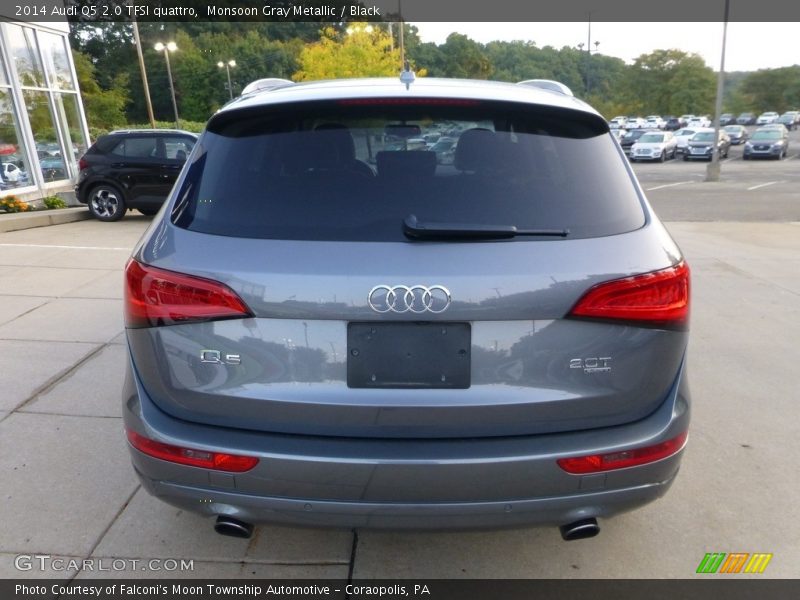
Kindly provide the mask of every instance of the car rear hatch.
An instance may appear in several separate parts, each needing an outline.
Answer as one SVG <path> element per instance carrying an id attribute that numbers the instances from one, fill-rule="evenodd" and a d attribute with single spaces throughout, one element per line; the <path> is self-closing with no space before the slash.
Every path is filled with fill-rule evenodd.
<path id="1" fill-rule="evenodd" d="M 226 113 L 211 121 L 178 188 L 171 212 L 144 239 L 127 269 L 126 314 L 133 367 L 141 385 L 163 411 L 185 420 L 254 430 L 313 435 L 422 438 L 524 435 L 603 427 L 641 419 L 662 404 L 681 368 L 686 342 L 688 275 L 676 246 L 650 212 L 603 120 L 592 112 L 531 104 L 419 99 L 413 101 L 332 102 Z M 435 152 L 405 149 L 405 141 L 445 129 L 459 138 L 452 164 L 437 164 Z"/>

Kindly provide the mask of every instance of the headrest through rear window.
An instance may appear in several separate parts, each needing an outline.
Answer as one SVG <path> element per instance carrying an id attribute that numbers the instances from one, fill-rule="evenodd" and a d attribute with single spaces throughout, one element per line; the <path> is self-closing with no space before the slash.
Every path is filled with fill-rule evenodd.
<path id="1" fill-rule="evenodd" d="M 432 177 L 436 169 L 436 153 L 424 150 L 414 151 L 381 151 L 377 153 L 376 158 L 377 169 L 379 177 L 389 177 L 393 178 L 402 177 L 418 178 L 423 177 Z"/>

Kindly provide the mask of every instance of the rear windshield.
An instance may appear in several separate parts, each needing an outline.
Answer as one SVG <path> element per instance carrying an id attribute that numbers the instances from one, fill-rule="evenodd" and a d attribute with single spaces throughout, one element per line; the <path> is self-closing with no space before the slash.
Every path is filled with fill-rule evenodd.
<path id="1" fill-rule="evenodd" d="M 752 135 L 751 140 L 776 140 L 782 137 L 780 132 L 775 130 L 764 130 L 762 131 L 757 131 Z"/>
<path id="2" fill-rule="evenodd" d="M 646 134 L 639 137 L 639 142 L 644 143 L 658 143 L 663 142 L 664 136 L 663 134 Z"/>
<path id="3" fill-rule="evenodd" d="M 271 239 L 336 241 L 406 241 L 402 222 L 412 214 L 419 222 L 473 225 L 513 225 L 519 228 L 569 230 L 568 239 L 603 236 L 634 230 L 644 225 L 644 212 L 621 155 L 604 122 L 592 115 L 552 108 L 464 101 L 416 100 L 412 103 L 387 99 L 295 104 L 288 108 L 271 106 L 221 113 L 211 121 L 194 154 L 172 214 L 174 224 L 189 230 L 218 235 Z M 453 144 L 426 144 L 425 137 L 436 133 Z"/>

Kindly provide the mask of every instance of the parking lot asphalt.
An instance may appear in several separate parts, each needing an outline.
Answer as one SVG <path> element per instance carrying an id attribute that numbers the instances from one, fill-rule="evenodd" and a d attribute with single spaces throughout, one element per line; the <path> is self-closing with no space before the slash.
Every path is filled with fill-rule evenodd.
<path id="1" fill-rule="evenodd" d="M 689 444 L 677 482 L 664 498 L 637 511 L 602 522 L 600 536 L 565 544 L 555 527 L 463 533 L 340 531 L 260 526 L 250 541 L 221 537 L 213 532 L 211 521 L 160 503 L 142 490 L 131 469 L 121 422 L 120 391 L 125 351 L 121 310 L 121 271 L 132 247 L 151 220 L 132 212 L 120 223 L 81 222 L 0 234 L 0 502 L 0 577 L 97 577 L 90 569 L 18 571 L 14 565 L 19 554 L 44 554 L 66 558 L 193 559 L 192 571 L 142 571 L 141 563 L 101 576 L 218 578 L 248 576 L 306 578 L 437 577 L 538 578 L 690 578 L 706 552 L 766 552 L 774 555 L 762 577 L 795 577 L 800 560 L 797 458 L 800 452 L 798 389 L 795 376 L 800 359 L 800 198 L 796 159 L 772 163 L 724 163 L 722 183 L 702 183 L 705 166 L 680 162 L 634 166 L 650 199 L 685 253 L 693 271 L 692 334 L 689 351 L 689 373 L 694 402 Z"/>

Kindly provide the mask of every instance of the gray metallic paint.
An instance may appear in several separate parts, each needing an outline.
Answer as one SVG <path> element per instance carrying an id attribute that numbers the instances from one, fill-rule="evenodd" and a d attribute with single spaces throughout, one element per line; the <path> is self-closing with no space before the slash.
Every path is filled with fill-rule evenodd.
<path id="1" fill-rule="evenodd" d="M 132 254 L 143 263 L 222 281 L 236 291 L 254 312 L 256 318 L 126 331 L 131 352 L 123 398 L 125 426 L 157 440 L 184 446 L 260 456 L 262 460 L 250 473 L 226 474 L 156 460 L 130 448 L 138 476 L 149 491 L 171 504 L 208 515 L 225 514 L 247 521 L 334 526 L 460 528 L 515 526 L 538 523 L 561 524 L 587 517 L 604 517 L 637 507 L 664 494 L 677 472 L 682 453 L 647 465 L 590 476 L 568 475 L 554 463 L 558 457 L 607 452 L 659 443 L 688 429 L 690 399 L 683 372 L 688 332 L 564 319 L 574 302 L 595 283 L 673 266 L 682 254 L 653 213 L 618 144 L 617 150 L 641 199 L 645 220 L 642 229 L 619 235 L 594 239 L 465 243 L 339 243 L 236 239 L 190 232 L 175 227 L 168 218 L 176 200 L 174 192 Z M 353 390 L 346 388 L 344 355 L 347 321 L 416 320 L 412 315 L 379 315 L 367 307 L 367 293 L 375 284 L 446 285 L 453 294 L 453 305 L 441 315 L 425 315 L 426 321 L 469 321 L 473 327 L 472 386 L 467 390 Z M 434 80 L 412 86 L 411 95 L 497 99 L 553 105 L 598 115 L 582 101 L 531 88 Z M 283 102 L 400 94 L 395 79 L 376 83 L 338 82 L 294 86 L 233 101 L 222 112 Z M 192 359 L 204 347 L 242 355 L 242 366 L 202 365 Z M 612 373 L 589 374 L 569 370 L 570 359 L 611 355 Z M 203 150 L 201 138 L 187 164 Z"/>

